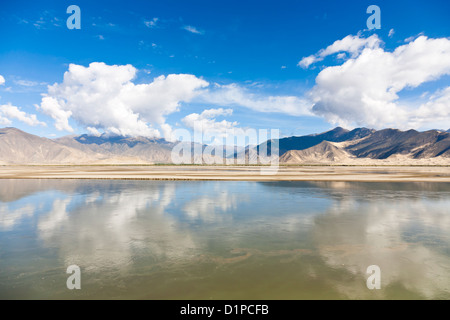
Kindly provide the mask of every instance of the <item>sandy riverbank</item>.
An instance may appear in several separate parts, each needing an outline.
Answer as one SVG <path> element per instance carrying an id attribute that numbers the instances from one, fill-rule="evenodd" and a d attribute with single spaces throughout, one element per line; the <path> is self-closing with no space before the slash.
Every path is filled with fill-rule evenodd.
<path id="1" fill-rule="evenodd" d="M 277 169 L 272 169 L 268 167 L 248 166 L 137 166 L 0 166 L 0 179 L 125 179 L 148 180 L 218 180 L 251 181 L 350 181 L 427 182 L 450 182 L 450 166 L 282 166 Z"/>

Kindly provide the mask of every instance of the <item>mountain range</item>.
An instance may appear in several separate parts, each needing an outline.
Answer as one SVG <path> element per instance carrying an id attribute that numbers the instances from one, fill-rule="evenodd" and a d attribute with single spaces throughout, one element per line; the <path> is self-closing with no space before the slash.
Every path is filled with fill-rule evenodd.
<path id="1" fill-rule="evenodd" d="M 279 163 L 284 164 L 415 164 L 450 165 L 450 131 L 432 130 L 421 132 L 414 130 L 402 131 L 395 129 L 389 129 L 377 130 L 365 128 L 360 128 L 349 130 L 339 127 L 323 133 L 301 136 L 286 137 L 278 140 L 270 140 L 257 146 L 247 147 L 242 150 L 236 149 L 235 157 L 245 151 L 246 156 L 252 154 L 258 157 L 263 147 L 267 147 L 269 154 L 273 153 L 272 147 L 278 141 Z M 97 136 L 84 135 L 76 136 L 67 136 L 56 139 L 50 139 L 30 134 L 15 128 L 2 128 L 0 132 L 0 164 L 154 164 L 158 163 L 165 164 L 171 163 L 171 150 L 177 144 L 161 139 L 137 137 L 109 136 L 105 135 Z M 222 158 L 218 156 L 212 156 L 221 163 Z M 206 145 L 201 145 L 200 151 L 205 149 Z M 194 153 L 193 158 L 202 156 Z M 189 144 L 193 151 L 195 144 Z"/>
<path id="2" fill-rule="evenodd" d="M 364 160 L 377 160 L 381 163 L 405 161 L 409 163 L 425 164 L 432 159 L 432 163 L 442 162 L 450 164 L 450 133 L 437 130 L 432 130 L 421 132 L 414 130 L 402 131 L 395 129 L 386 129 L 377 131 L 372 129 L 360 128 L 349 131 L 339 127 L 321 134 L 299 137 L 279 139 L 280 157 L 280 163 L 296 163 L 313 162 L 348 163 Z M 373 161 L 374 165 L 378 161 Z"/>

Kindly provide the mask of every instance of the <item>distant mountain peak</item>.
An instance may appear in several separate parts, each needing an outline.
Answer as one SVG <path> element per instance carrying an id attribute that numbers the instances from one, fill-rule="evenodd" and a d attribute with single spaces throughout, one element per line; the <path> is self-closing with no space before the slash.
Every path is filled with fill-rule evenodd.
<path id="1" fill-rule="evenodd" d="M 17 128 L 13 127 L 4 127 L 6 128 L 2 128 L 1 127 L 0 132 L 16 132 L 25 133 L 25 132 Z"/>
<path id="2" fill-rule="evenodd" d="M 76 141 L 82 144 L 94 144 L 99 145 L 108 144 L 125 144 L 132 148 L 133 147 L 139 144 L 156 143 L 163 144 L 167 144 L 167 141 L 165 139 L 155 138 L 151 138 L 140 136 L 135 137 L 131 136 L 123 136 L 119 135 L 103 134 L 99 136 L 84 134 L 79 136 L 73 137 Z"/>
<path id="3" fill-rule="evenodd" d="M 317 136 L 325 134 L 340 134 L 345 133 L 350 131 L 342 127 L 339 126 L 324 132 L 311 134 L 308 136 Z"/>

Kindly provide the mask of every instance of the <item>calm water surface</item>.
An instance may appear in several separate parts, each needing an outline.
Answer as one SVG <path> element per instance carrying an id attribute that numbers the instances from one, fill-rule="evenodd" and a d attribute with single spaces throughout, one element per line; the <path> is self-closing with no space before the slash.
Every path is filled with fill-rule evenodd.
<path id="1" fill-rule="evenodd" d="M 450 299 L 450 184 L 436 183 L 251 182 L 196 182 L 61 180 L 0 180 L 0 299 L 303 299 Z M 66 268 L 74 264 L 81 267 L 81 290 L 68 290 Z M 381 269 L 381 290 L 368 290 L 366 268 L 377 264 Z"/>

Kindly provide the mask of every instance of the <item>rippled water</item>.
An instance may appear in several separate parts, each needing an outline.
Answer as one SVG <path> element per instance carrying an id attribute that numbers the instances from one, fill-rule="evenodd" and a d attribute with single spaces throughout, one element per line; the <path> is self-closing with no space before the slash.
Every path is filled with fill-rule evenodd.
<path id="1" fill-rule="evenodd" d="M 450 184 L 436 183 L 248 182 L 103 181 L 88 180 L 0 180 L 0 299 L 116 299 L 402 299 L 407 298 L 430 299 L 450 299 Z M 66 268 L 74 264 L 81 268 L 81 290 L 68 290 Z M 381 270 L 381 290 L 368 290 L 366 268 L 377 264 Z"/>

